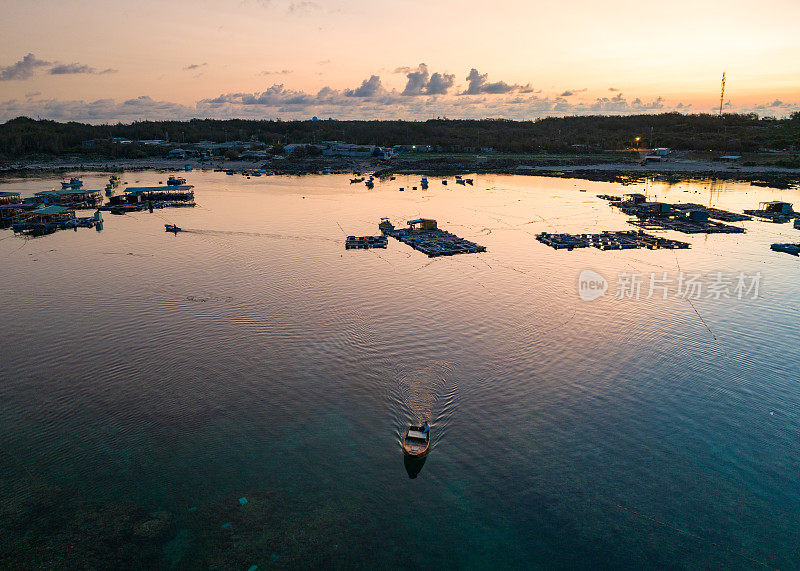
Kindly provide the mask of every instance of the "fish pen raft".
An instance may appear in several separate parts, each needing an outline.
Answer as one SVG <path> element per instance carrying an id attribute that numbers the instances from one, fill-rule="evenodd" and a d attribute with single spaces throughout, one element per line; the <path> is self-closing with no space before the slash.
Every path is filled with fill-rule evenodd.
<path id="1" fill-rule="evenodd" d="M 108 204 L 99 209 L 115 212 L 129 212 L 143 210 L 150 208 L 181 207 L 195 207 L 193 185 L 179 185 L 177 186 L 143 187 L 129 187 L 124 194 L 110 197 Z"/>
<path id="2" fill-rule="evenodd" d="M 616 250 L 645 248 L 650 249 L 688 249 L 690 244 L 683 242 L 651 235 L 639 230 L 629 231 L 605 231 L 593 234 L 554 234 L 543 232 L 535 236 L 538 241 L 555 249 L 563 249 L 572 250 L 576 248 L 593 247 L 602 250 Z"/>
<path id="3" fill-rule="evenodd" d="M 629 221 L 633 225 L 648 229 L 667 229 L 679 231 L 685 233 L 744 233 L 746 229 L 714 221 L 709 219 L 721 220 L 727 222 L 739 222 L 753 219 L 749 215 L 737 213 L 690 203 L 684 204 L 676 204 L 657 202 L 649 202 L 644 195 L 634 194 L 624 195 L 623 200 L 612 200 L 618 197 L 603 195 L 597 196 L 610 201 L 611 206 L 616 208 L 628 215 L 634 216 L 638 219 Z"/>
<path id="4" fill-rule="evenodd" d="M 466 253 L 477 253 L 486 251 L 485 247 L 459 237 L 438 228 L 435 220 L 429 219 L 418 219 L 408 221 L 409 227 L 404 229 L 396 229 L 385 217 L 378 226 L 385 236 L 390 236 L 425 254 L 429 257 L 448 256 Z"/>
<path id="5" fill-rule="evenodd" d="M 382 248 L 387 248 L 388 244 L 388 238 L 384 235 L 379 236 L 366 236 L 362 237 L 350 236 L 346 237 L 345 246 L 346 249 L 359 249 Z"/>
<path id="6" fill-rule="evenodd" d="M 629 223 L 646 229 L 662 229 L 673 230 L 688 234 L 699 233 L 744 233 L 745 229 L 741 227 L 733 226 L 718 222 L 696 219 L 689 216 L 671 218 L 651 218 L 635 220 L 630 220 Z"/>

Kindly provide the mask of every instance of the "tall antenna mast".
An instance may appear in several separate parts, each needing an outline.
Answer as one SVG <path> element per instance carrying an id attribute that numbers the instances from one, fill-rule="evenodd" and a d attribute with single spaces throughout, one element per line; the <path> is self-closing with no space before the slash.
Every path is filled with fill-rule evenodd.
<path id="1" fill-rule="evenodd" d="M 721 84 L 721 93 L 720 102 L 719 115 L 721 118 L 722 114 L 723 106 L 725 89 L 726 81 L 726 76 L 725 72 L 723 72 Z"/>

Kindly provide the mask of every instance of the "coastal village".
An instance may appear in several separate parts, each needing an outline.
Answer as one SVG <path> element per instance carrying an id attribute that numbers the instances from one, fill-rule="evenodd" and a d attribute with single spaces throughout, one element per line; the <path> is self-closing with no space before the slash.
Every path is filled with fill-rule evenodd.
<path id="1" fill-rule="evenodd" d="M 61 188 L 40 191 L 23 199 L 18 192 L 0 192 L 0 228 L 11 228 L 15 234 L 32 237 L 50 234 L 59 230 L 85 228 L 103 229 L 103 212 L 116 215 L 167 208 L 195 207 L 194 187 L 183 177 L 170 175 L 164 184 L 153 186 L 123 186 L 119 175 L 111 175 L 104 189 L 86 189 L 80 176 L 61 183 Z M 689 234 L 746 233 L 743 226 L 734 224 L 754 219 L 777 224 L 793 221 L 794 228 L 800 229 L 800 216 L 791 203 L 776 200 L 761 202 L 758 207 L 738 213 L 692 203 L 669 203 L 648 200 L 646 194 L 631 193 L 620 196 L 603 194 L 596 196 L 629 217 L 626 221 L 640 229 L 636 230 L 609 230 L 572 234 L 541 232 L 535 236 L 537 241 L 552 248 L 569 250 L 592 247 L 603 251 L 633 249 L 688 249 L 690 243 L 651 234 L 668 230 Z M 365 250 L 388 247 L 388 237 L 393 238 L 430 257 L 449 256 L 457 254 L 486 252 L 486 248 L 439 228 L 436 220 L 426 218 L 408 219 L 406 228 L 396 228 L 387 217 L 379 223 L 380 236 L 346 236 L 345 249 Z M 370 190 L 374 189 L 376 181 L 390 183 L 396 179 L 389 169 L 381 169 L 368 176 L 353 170 L 350 184 L 363 184 Z M 218 165 L 212 171 L 249 178 L 273 176 L 273 172 L 266 169 L 226 169 Z M 800 252 L 800 243 L 777 243 L 770 246 L 772 250 L 798 256 Z M 455 174 L 452 181 L 464 187 L 474 185 L 474 179 Z M 430 183 L 428 177 L 423 176 L 418 185 L 409 186 L 409 190 L 428 190 Z M 167 224 L 166 231 L 176 233 L 182 230 L 178 226 Z M 442 186 L 448 185 L 448 177 L 441 177 Z M 95 210 L 89 215 L 77 214 L 88 210 Z M 396 189 L 403 193 L 407 187 L 401 186 Z M 184 170 L 192 170 L 187 164 Z"/>

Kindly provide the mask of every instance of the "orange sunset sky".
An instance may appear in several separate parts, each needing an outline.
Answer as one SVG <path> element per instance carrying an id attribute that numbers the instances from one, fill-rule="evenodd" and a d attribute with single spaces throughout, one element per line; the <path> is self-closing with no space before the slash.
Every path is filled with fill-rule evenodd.
<path id="1" fill-rule="evenodd" d="M 726 110 L 784 116 L 800 109 L 800 4 L 797 0 L 636 2 L 625 0 L 565 0 L 561 2 L 442 0 L 224 0 L 120 1 L 79 0 L 70 2 L 1 0 L 0 31 L 0 121 L 20 115 L 95 122 L 201 117 L 291 118 L 330 117 L 346 119 L 427 119 L 436 116 L 526 119 L 554 115 L 659 112 L 709 112 L 718 107 L 721 73 L 727 72 Z"/>

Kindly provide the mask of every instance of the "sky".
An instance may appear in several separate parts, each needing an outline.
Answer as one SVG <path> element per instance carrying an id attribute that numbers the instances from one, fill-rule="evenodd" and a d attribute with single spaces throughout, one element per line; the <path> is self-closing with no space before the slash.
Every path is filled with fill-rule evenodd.
<path id="1" fill-rule="evenodd" d="M 0 0 L 0 122 L 20 115 L 97 123 L 205 117 L 221 118 L 296 119 L 320 118 L 357 119 L 503 118 L 525 120 L 548 116 L 680 112 L 698 113 L 719 110 L 721 73 L 726 72 L 725 110 L 781 117 L 800 110 L 800 0 L 672 0 L 658 3 L 627 0 L 457 0 L 127 0 Z"/>

